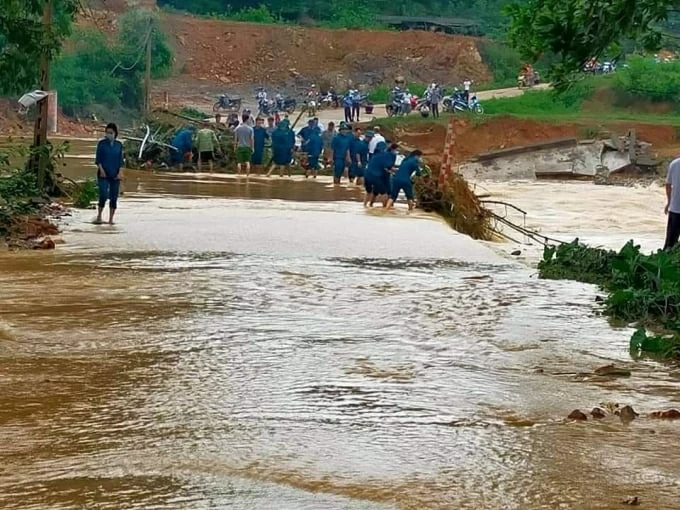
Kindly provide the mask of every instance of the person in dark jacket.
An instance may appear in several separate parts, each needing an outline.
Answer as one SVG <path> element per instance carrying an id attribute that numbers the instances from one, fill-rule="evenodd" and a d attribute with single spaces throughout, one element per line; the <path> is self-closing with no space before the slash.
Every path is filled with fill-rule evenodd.
<path id="1" fill-rule="evenodd" d="M 364 201 L 364 206 L 372 205 L 377 198 L 386 206 L 388 197 L 388 192 L 385 175 L 388 179 L 395 162 L 394 155 L 387 150 L 387 144 L 381 141 L 376 147 L 373 156 L 369 159 L 365 174 L 364 185 L 366 193 Z"/>
<path id="2" fill-rule="evenodd" d="M 407 155 L 391 178 L 391 184 L 390 197 L 387 204 L 388 209 L 393 207 L 394 203 L 397 199 L 400 191 L 403 190 L 407 199 L 409 211 L 413 209 L 415 205 L 413 187 L 411 179 L 414 174 L 420 176 L 421 174 L 420 167 L 421 163 L 422 151 L 416 150 Z"/>
<path id="3" fill-rule="evenodd" d="M 264 126 L 264 119 L 259 116 L 256 120 L 256 125 L 253 131 L 254 141 L 254 148 L 251 160 L 251 162 L 256 173 L 259 174 L 264 164 L 266 142 L 269 137 L 267 130 Z"/>
<path id="4" fill-rule="evenodd" d="M 289 121 L 285 119 L 279 122 L 276 128 L 272 133 L 271 137 L 272 143 L 272 165 L 266 177 L 270 177 L 274 170 L 278 167 L 280 177 L 283 177 L 284 169 L 287 169 L 288 176 L 292 175 L 290 167 L 292 159 L 294 146 L 295 136 L 294 132 L 289 127 Z"/>
<path id="5" fill-rule="evenodd" d="M 179 171 L 182 171 L 184 162 L 192 157 L 192 147 L 193 143 L 192 139 L 194 127 L 193 126 L 186 128 L 182 128 L 172 139 L 170 144 L 177 149 L 170 152 L 171 164 L 174 167 Z"/>
<path id="6" fill-rule="evenodd" d="M 352 111 L 352 107 L 353 103 L 352 98 L 348 91 L 343 98 L 344 115 L 345 119 L 345 123 L 349 123 L 353 122 Z"/>
<path id="7" fill-rule="evenodd" d="M 350 151 L 351 160 L 350 175 L 350 180 L 356 179 L 356 184 L 362 184 L 365 168 L 368 161 L 368 143 L 363 137 L 361 128 L 356 128 Z"/>
<path id="8" fill-rule="evenodd" d="M 94 224 L 101 224 L 103 211 L 107 201 L 109 202 L 109 224 L 113 226 L 115 213 L 117 209 L 117 202 L 120 189 L 120 185 L 123 178 L 122 168 L 124 164 L 123 144 L 118 139 L 118 129 L 115 123 L 110 123 L 106 126 L 105 133 L 105 138 L 99 141 L 97 146 L 95 163 L 97 167 L 97 176 L 99 191 L 98 213 Z"/>
<path id="9" fill-rule="evenodd" d="M 312 174 L 313 178 L 317 178 L 319 166 L 319 161 L 323 148 L 323 141 L 321 135 L 320 128 L 315 127 L 310 134 L 306 144 L 306 151 L 308 155 L 308 163 L 309 167 L 306 173 L 306 177 Z"/>
<path id="10" fill-rule="evenodd" d="M 353 140 L 353 136 L 348 125 L 343 122 L 340 126 L 340 133 L 332 141 L 334 180 L 334 184 L 339 184 L 342 177 L 349 170 L 349 166 L 351 162 L 350 155 L 350 148 Z"/>

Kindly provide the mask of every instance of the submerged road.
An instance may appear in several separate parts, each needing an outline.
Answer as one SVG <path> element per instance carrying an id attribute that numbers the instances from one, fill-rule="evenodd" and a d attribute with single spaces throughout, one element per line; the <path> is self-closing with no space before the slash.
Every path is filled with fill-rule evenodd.
<path id="1" fill-rule="evenodd" d="M 677 369 L 651 360 L 631 361 L 627 351 L 630 329 L 612 327 L 594 309 L 596 288 L 580 283 L 537 280 L 532 269 L 498 255 L 489 245 L 471 241 L 429 214 L 364 210 L 354 189 L 312 182 L 130 172 L 116 227 L 91 225 L 92 211 L 78 212 L 64 225 L 64 242 L 55 252 L 0 253 L 0 467 L 0 508 L 25 510 L 118 509 L 354 510 L 375 509 L 617 509 L 627 496 L 638 496 L 646 507 L 662 510 L 678 508 L 680 455 L 675 447 L 678 423 L 651 421 L 644 414 L 677 404 L 680 387 Z M 609 401 L 633 405 L 643 416 L 626 426 L 613 414 L 601 421 L 570 423 L 563 419 L 575 408 L 586 410 Z M 633 370 L 630 378 L 594 377 L 591 371 L 610 362 Z M 72 160 L 65 172 L 74 178 L 92 169 Z M 584 203 L 584 188 L 563 195 Z M 542 202 L 555 223 L 559 218 L 548 202 Z M 541 187 L 532 192 L 540 198 L 551 190 Z"/>

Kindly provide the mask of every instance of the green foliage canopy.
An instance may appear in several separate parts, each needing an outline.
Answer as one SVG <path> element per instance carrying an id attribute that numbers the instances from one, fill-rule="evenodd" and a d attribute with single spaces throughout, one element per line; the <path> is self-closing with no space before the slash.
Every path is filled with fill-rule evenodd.
<path id="1" fill-rule="evenodd" d="M 558 88 L 566 88 L 573 73 L 580 71 L 588 60 L 602 56 L 615 44 L 625 39 L 637 40 L 647 49 L 657 48 L 661 40 L 661 33 L 655 28 L 667 19 L 668 8 L 675 4 L 675 0 L 528 0 L 520 4 L 516 3 L 505 8 L 511 19 L 508 35 L 510 42 L 527 59 L 536 60 L 546 53 L 554 53 L 559 59 L 551 65 L 552 80 Z"/>
<path id="2" fill-rule="evenodd" d="M 76 30 L 69 42 L 69 51 L 60 56 L 55 62 L 52 75 L 52 85 L 59 93 L 59 102 L 66 114 L 75 115 L 83 113 L 93 104 L 103 105 L 112 109 L 123 108 L 138 109 L 142 102 L 142 80 L 145 62 L 145 47 L 148 36 L 152 46 L 152 77 L 159 78 L 167 76 L 172 69 L 173 57 L 165 35 L 160 28 L 157 16 L 149 11 L 130 11 L 121 17 L 119 32 L 115 42 L 109 41 L 106 35 L 96 30 Z"/>
<path id="3" fill-rule="evenodd" d="M 9 94 L 22 93 L 37 86 L 39 79 L 39 62 L 41 54 L 46 53 L 53 59 L 59 52 L 65 39 L 70 33 L 72 23 L 77 12 L 78 0 L 54 0 L 53 22 L 50 30 L 46 30 L 42 21 L 44 1 L 40 0 L 1 0 L 0 5 L 0 76 L 4 76 L 0 83 L 0 93 Z"/>

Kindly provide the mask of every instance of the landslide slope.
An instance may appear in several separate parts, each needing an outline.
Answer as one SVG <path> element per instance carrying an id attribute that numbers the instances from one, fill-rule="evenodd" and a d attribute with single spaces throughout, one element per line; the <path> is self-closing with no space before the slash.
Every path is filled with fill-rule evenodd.
<path id="1" fill-rule="evenodd" d="M 264 25 L 195 18 L 187 15 L 162 13 L 162 19 L 176 52 L 176 71 L 178 75 L 215 83 L 293 85 L 304 86 L 314 82 L 332 84 L 341 88 L 349 84 L 370 86 L 382 83 L 392 83 L 396 75 L 403 75 L 407 81 L 425 83 L 433 80 L 450 85 L 469 79 L 479 82 L 487 80 L 491 77 L 480 56 L 475 38 L 419 31 L 399 32 L 391 31 L 335 30 L 282 25 Z"/>

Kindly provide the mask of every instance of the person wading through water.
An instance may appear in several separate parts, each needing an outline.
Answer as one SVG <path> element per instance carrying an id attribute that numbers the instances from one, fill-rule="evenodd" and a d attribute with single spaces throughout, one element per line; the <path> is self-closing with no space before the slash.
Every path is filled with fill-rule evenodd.
<path id="1" fill-rule="evenodd" d="M 420 167 L 422 154 L 420 150 L 415 150 L 408 155 L 401 163 L 396 171 L 392 176 L 390 190 L 390 198 L 387 204 L 388 209 L 393 207 L 398 197 L 400 191 L 403 190 L 406 196 L 408 203 L 408 209 L 412 210 L 415 206 L 413 187 L 411 180 L 412 174 L 421 175 Z"/>
<path id="2" fill-rule="evenodd" d="M 354 137 L 351 131 L 351 127 L 344 123 L 341 123 L 340 128 L 340 134 L 335 137 L 332 142 L 333 160 L 333 166 L 334 184 L 339 184 L 343 175 L 348 175 L 351 162 L 350 149 Z"/>
<path id="3" fill-rule="evenodd" d="M 115 123 L 109 123 L 106 127 L 105 134 L 105 138 L 99 141 L 97 146 L 95 163 L 97 167 L 97 176 L 99 192 L 98 213 L 94 223 L 97 224 L 102 224 L 102 213 L 107 201 L 109 202 L 109 224 L 113 226 L 115 213 L 117 209 L 117 202 L 120 189 L 120 185 L 123 178 L 122 168 L 124 164 L 122 143 L 117 139 L 118 135 L 118 129 Z"/>
<path id="4" fill-rule="evenodd" d="M 280 177 L 283 177 L 285 168 L 289 177 L 291 176 L 291 170 L 290 166 L 292 160 L 295 143 L 295 137 L 294 132 L 290 129 L 288 120 L 284 119 L 279 122 L 276 129 L 272 132 L 272 143 L 273 163 L 266 177 L 270 177 L 274 170 L 278 168 Z"/>
<path id="5" fill-rule="evenodd" d="M 245 166 L 246 176 L 250 175 L 251 161 L 254 150 L 254 130 L 250 123 L 250 118 L 248 114 L 244 114 L 242 117 L 242 123 L 234 130 L 234 146 L 237 165 L 237 172 L 240 176 L 242 173 L 242 167 Z"/>
<path id="6" fill-rule="evenodd" d="M 256 125 L 253 131 L 254 145 L 253 156 L 252 154 L 251 162 L 257 175 L 259 175 L 264 163 L 266 142 L 269 137 L 267 130 L 264 126 L 264 119 L 260 117 L 256 118 Z"/>

